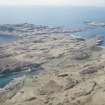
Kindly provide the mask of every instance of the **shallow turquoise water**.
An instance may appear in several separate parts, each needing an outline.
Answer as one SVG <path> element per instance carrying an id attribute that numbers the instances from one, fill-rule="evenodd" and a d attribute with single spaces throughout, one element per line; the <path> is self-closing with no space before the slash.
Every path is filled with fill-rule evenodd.
<path id="1" fill-rule="evenodd" d="M 0 75 L 0 88 L 2 88 L 8 84 L 9 82 L 15 78 L 21 77 L 24 76 L 30 76 L 31 74 L 31 76 L 33 75 L 36 76 L 34 75 L 38 75 L 39 72 L 42 72 L 40 71 L 44 69 L 41 67 L 40 68 L 40 64 L 30 64 L 29 66 L 19 67 L 18 67 L 11 71 L 4 72 L 1 74 Z"/>
<path id="2" fill-rule="evenodd" d="M 19 76 L 21 76 L 25 74 L 25 71 L 24 74 L 21 72 L 7 72 L 9 73 L 1 74 L 0 75 L 0 88 L 4 87 L 4 86 L 10 82 L 10 81 Z"/>
<path id="3" fill-rule="evenodd" d="M 0 88 L 3 88 L 5 86 L 11 81 L 15 78 L 20 77 L 27 74 L 27 72 L 23 71 L 19 72 L 12 72 L 4 74 L 1 74 L 0 77 Z"/>
<path id="4" fill-rule="evenodd" d="M 0 88 L 4 87 L 4 86 L 10 82 L 13 78 L 13 76 L 11 75 L 5 75 L 7 76 L 0 75 Z"/>
<path id="5" fill-rule="evenodd" d="M 11 71 L 13 72 L 9 72 L 1 74 L 0 75 L 0 88 L 1 88 L 7 85 L 9 82 L 15 78 L 24 76 L 25 75 L 29 75 L 31 73 L 27 71 Z"/>

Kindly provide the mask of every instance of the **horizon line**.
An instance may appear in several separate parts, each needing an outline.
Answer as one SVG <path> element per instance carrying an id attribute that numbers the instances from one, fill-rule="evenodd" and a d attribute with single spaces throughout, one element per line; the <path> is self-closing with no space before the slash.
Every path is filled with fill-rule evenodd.
<path id="1" fill-rule="evenodd" d="M 4 6 L 13 7 L 17 6 L 15 7 L 24 7 L 22 6 L 26 7 L 37 6 L 38 7 L 39 6 L 46 7 L 50 6 L 49 7 L 55 6 L 56 7 L 67 7 L 65 6 L 69 7 L 67 6 L 76 7 L 103 7 L 101 8 L 105 7 L 105 5 L 78 5 L 66 4 L 62 5 L 64 4 L 59 5 L 55 4 L 57 5 L 51 4 L 0 4 L 0 6 Z"/>

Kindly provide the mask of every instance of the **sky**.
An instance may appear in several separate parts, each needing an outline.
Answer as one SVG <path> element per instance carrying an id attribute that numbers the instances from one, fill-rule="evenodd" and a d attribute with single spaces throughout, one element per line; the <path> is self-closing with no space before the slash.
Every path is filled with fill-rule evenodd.
<path id="1" fill-rule="evenodd" d="M 95 6 L 105 6 L 105 0 L 0 0 L 0 5 L 81 5 L 86 6 L 84 5 Z"/>

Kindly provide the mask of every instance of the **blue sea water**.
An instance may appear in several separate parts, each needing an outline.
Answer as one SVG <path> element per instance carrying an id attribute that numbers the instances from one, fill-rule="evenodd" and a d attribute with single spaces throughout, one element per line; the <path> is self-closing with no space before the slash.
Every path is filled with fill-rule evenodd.
<path id="1" fill-rule="evenodd" d="M 105 8 L 103 7 L 81 7 L 63 6 L 27 6 L 24 7 L 20 6 L 16 7 L 12 6 L 13 7 L 8 6 L 4 7 L 5 6 L 0 6 L 0 24 L 12 24 L 27 23 L 31 23 L 37 25 L 41 25 L 58 26 L 62 26 L 75 28 L 79 28 L 86 29 L 86 30 L 81 32 L 75 33 L 74 34 L 75 36 L 90 37 L 96 35 L 100 35 L 105 36 L 105 27 L 99 27 L 91 29 L 87 29 L 88 26 L 85 23 L 84 25 L 84 21 L 98 21 L 105 22 Z M 10 75 L 1 75 L 0 78 L 0 87 L 2 87 L 4 86 L 14 78 L 14 75 L 12 74 L 8 74 Z M 5 36 L 1 35 L 0 36 L 0 41 L 7 41 L 14 40 L 14 37 L 6 35 Z"/>
<path id="2" fill-rule="evenodd" d="M 65 26 L 74 28 L 87 28 L 86 24 L 83 23 L 86 21 L 96 21 L 105 22 L 105 7 L 89 7 L 81 6 L 83 7 L 63 6 L 16 6 L 1 6 L 0 9 L 0 24 L 9 24 L 26 23 L 31 23 L 37 25 L 41 25 L 58 26 Z M 99 35 L 105 36 L 105 27 L 98 27 L 100 28 L 86 30 L 82 32 L 78 33 L 77 33 L 74 35 L 86 37 L 90 36 Z"/>
<path id="3" fill-rule="evenodd" d="M 12 35 L 4 35 L 0 34 L 0 41 L 11 41 L 16 39 L 16 37 Z"/>
<path id="4" fill-rule="evenodd" d="M 4 24 L 23 23 L 31 23 L 41 25 L 52 25 L 73 26 L 80 26 L 82 25 L 84 21 L 89 20 L 94 20 L 105 21 L 105 8 L 103 7 L 81 7 L 65 6 L 23 6 L 25 7 L 19 6 L 16 7 L 12 6 L 7 6 L 5 7 L 1 6 L 0 9 L 0 24 Z"/>

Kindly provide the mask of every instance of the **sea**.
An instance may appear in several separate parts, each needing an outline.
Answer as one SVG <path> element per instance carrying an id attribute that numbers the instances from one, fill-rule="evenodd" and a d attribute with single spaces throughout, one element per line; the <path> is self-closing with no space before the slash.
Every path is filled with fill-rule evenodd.
<path id="1" fill-rule="evenodd" d="M 31 23 L 36 25 L 40 25 L 57 26 L 62 26 L 74 28 L 87 28 L 86 24 L 83 22 L 88 21 L 92 21 L 105 22 L 105 7 L 101 7 L 77 6 L 0 6 L 0 24 L 16 24 L 27 23 Z M 97 28 L 83 31 L 79 33 L 77 33 L 74 35 L 84 36 L 84 37 L 96 35 L 105 35 L 105 27 L 99 27 Z"/>

